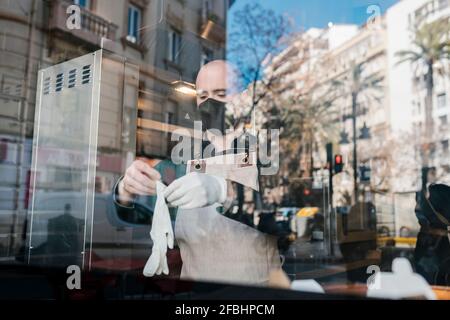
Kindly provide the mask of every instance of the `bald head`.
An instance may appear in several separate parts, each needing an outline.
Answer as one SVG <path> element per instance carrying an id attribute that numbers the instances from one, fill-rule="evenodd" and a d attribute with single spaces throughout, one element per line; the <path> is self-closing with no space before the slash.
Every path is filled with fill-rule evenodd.
<path id="1" fill-rule="evenodd" d="M 234 91 L 237 78 L 235 69 L 230 64 L 223 60 L 214 60 L 204 65 L 199 71 L 196 82 L 197 96 L 197 106 L 209 98 L 224 102 L 228 100 L 227 92 Z"/>

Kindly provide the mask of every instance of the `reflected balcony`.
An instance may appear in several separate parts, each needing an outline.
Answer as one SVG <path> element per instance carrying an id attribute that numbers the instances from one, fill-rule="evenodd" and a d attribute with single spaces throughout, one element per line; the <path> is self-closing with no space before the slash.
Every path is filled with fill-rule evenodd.
<path id="1" fill-rule="evenodd" d="M 68 7 L 73 4 L 71 1 L 65 0 L 54 0 L 50 2 L 50 10 L 49 27 L 51 31 L 64 36 L 69 36 L 70 40 L 98 47 L 101 45 L 101 39 L 104 37 L 112 40 L 116 39 L 117 26 L 111 22 L 82 7 L 80 8 L 81 28 L 72 30 L 67 27 L 67 20 L 70 15 L 66 12 Z"/>

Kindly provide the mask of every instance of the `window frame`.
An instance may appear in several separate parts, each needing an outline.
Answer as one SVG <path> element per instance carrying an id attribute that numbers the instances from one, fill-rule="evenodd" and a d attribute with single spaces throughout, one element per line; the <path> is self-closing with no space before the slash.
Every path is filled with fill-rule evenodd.
<path id="1" fill-rule="evenodd" d="M 127 41 L 128 41 L 134 44 L 139 44 L 141 40 L 140 31 L 140 30 L 142 23 L 143 9 L 137 5 L 131 2 L 129 2 L 127 8 L 127 22 L 126 37 Z M 137 13 L 137 22 L 135 25 L 135 13 Z M 134 27 L 137 29 L 133 30 L 133 28 Z"/>
<path id="2" fill-rule="evenodd" d="M 437 94 L 436 99 L 436 103 L 437 109 L 445 109 L 447 106 L 447 96 L 446 92 L 442 92 L 442 93 Z"/>
<path id="3" fill-rule="evenodd" d="M 182 45 L 182 33 L 177 29 L 173 27 L 169 27 L 168 38 L 168 52 L 167 57 L 168 61 L 169 61 L 175 64 L 179 64 L 180 62 L 180 53 Z M 175 41 L 174 36 L 175 36 L 179 37 L 177 41 Z M 177 47 L 175 51 L 175 48 L 174 43 L 177 43 Z"/>
<path id="4" fill-rule="evenodd" d="M 74 4 L 82 8 L 89 10 L 91 10 L 92 6 L 92 1 L 90 0 L 73 0 L 73 4 Z M 80 1 L 85 1 L 85 5 L 80 4 Z"/>
<path id="5" fill-rule="evenodd" d="M 207 63 L 213 60 L 214 60 L 214 50 L 210 49 L 211 48 L 205 47 L 203 46 L 202 48 L 200 64 L 200 67 L 204 66 Z M 207 52 L 211 53 L 211 59 L 209 60 L 204 58 L 208 56 L 207 53 Z"/>

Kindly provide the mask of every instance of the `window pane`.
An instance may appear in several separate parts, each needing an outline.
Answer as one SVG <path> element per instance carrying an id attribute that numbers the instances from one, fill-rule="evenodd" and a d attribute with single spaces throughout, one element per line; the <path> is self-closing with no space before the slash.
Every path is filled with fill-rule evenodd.
<path id="1" fill-rule="evenodd" d="M 90 1 L 88 0 L 74 0 L 74 4 L 76 4 L 80 6 L 81 7 L 85 8 L 89 8 L 90 6 L 89 7 Z"/>
<path id="2" fill-rule="evenodd" d="M 134 20 L 133 11 L 131 7 L 129 7 L 128 10 L 128 35 L 133 36 L 133 30 Z"/>
<path id="3" fill-rule="evenodd" d="M 447 102 L 446 100 L 447 98 L 445 93 L 438 95 L 437 98 L 437 104 L 438 108 L 443 108 L 447 106 Z"/>
<path id="4" fill-rule="evenodd" d="M 448 0 L 398 1 L 324 1 L 140 0 L 119 1 L 94 0 L 14 1 L 0 1 L 0 222 L 0 264 L 79 265 L 96 271 L 137 277 L 140 284 L 145 266 L 157 242 L 148 232 L 159 225 L 153 171 L 157 171 L 166 187 L 181 178 L 197 188 L 178 188 L 192 209 L 170 202 L 164 228 L 174 227 L 175 246 L 166 253 L 170 275 L 161 275 L 156 282 L 192 276 L 193 280 L 258 285 L 273 277 L 268 270 L 277 269 L 294 285 L 309 278 L 328 293 L 336 289 L 365 296 L 372 276 L 367 270 L 391 271 L 395 258 L 406 258 L 413 271 L 437 290 L 437 286 L 450 286 L 449 245 L 446 226 L 436 213 L 450 221 L 450 126 L 448 49 L 445 45 L 450 31 Z M 64 14 L 71 3 L 87 9 L 95 3 L 95 10 L 82 10 L 81 30 L 76 17 Z M 119 297 L 136 298 L 133 285 L 117 293 Z M 189 180 L 200 170 L 206 182 Z M 214 165 L 223 158 L 232 163 Z"/>
<path id="5" fill-rule="evenodd" d="M 133 30 L 133 34 L 136 39 L 138 39 L 138 31 L 140 27 L 139 25 L 140 19 L 140 17 L 139 10 L 136 8 L 135 7 L 133 16 L 134 14 L 133 23 L 134 21 Z"/>

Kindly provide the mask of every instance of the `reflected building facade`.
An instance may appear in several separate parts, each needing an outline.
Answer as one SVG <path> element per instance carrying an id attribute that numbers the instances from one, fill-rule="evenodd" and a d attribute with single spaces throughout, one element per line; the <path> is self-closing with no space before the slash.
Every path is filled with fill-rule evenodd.
<path id="1" fill-rule="evenodd" d="M 361 196 L 366 194 L 377 208 L 378 228 L 392 236 L 414 236 L 420 227 L 414 214 L 416 192 L 421 189 L 421 172 L 422 166 L 420 136 L 424 126 L 426 89 L 424 76 L 426 71 L 424 67 L 417 67 L 409 62 L 401 63 L 397 52 L 413 49 L 413 27 L 441 19 L 447 21 L 450 16 L 450 2 L 445 0 L 415 0 L 410 1 L 400 1 L 389 8 L 384 15 L 359 27 L 355 25 L 330 25 L 324 29 L 310 29 L 298 35 L 296 40 L 275 59 L 267 71 L 282 75 L 280 95 L 282 100 L 290 96 L 304 94 L 305 88 L 311 88 L 317 100 L 333 90 L 337 92 L 329 111 L 333 116 L 329 120 L 326 115 L 321 119 L 323 130 L 316 130 L 313 145 L 306 141 L 303 150 L 310 150 L 299 155 L 299 162 L 306 175 L 319 182 L 324 179 L 323 168 L 326 162 L 326 142 L 333 142 L 335 152 L 344 155 L 344 172 L 334 177 L 335 206 L 346 206 L 353 193 L 353 177 L 356 173 Z M 449 94 L 448 65 L 437 62 L 434 67 L 442 73 L 435 72 L 434 79 L 433 113 L 434 131 L 431 145 L 430 166 L 436 168 L 436 180 L 447 183 L 450 178 L 448 156 L 449 151 L 448 120 L 450 110 L 448 100 Z M 357 139 L 357 173 L 353 172 L 352 100 L 349 91 L 351 87 L 352 68 L 359 64 L 362 66 L 361 79 L 368 78 L 378 79 L 377 89 L 369 89 L 359 93 L 355 115 Z M 361 167 L 370 169 L 369 176 L 362 178 Z M 299 57 L 295 60 L 290 59 L 293 55 Z M 345 84 L 340 87 L 332 84 Z M 296 65 L 289 61 L 298 61 Z M 318 186 L 322 183 L 312 183 Z"/>
<path id="2" fill-rule="evenodd" d="M 200 66 L 211 60 L 225 58 L 226 23 L 229 1 L 159 0 L 123 0 L 111 2 L 106 0 L 79 1 L 57 0 L 46 1 L 30 0 L 19 2 L 5 0 L 0 3 L 1 46 L 0 51 L 0 194 L 0 260 L 10 261 L 24 253 L 27 218 L 31 195 L 28 187 L 33 176 L 31 168 L 38 70 L 88 54 L 102 48 L 116 58 L 104 61 L 106 71 L 102 80 L 102 100 L 98 125 L 98 155 L 96 163 L 95 191 L 99 198 L 110 196 L 112 188 L 127 166 L 137 156 L 160 158 L 169 157 L 169 131 L 189 124 L 184 118 L 195 109 L 195 95 L 182 94 L 174 90 L 174 81 L 193 83 Z M 37 174 L 42 192 L 58 189 L 61 193 L 73 191 L 77 182 L 82 185 L 83 173 L 77 170 L 77 155 L 58 150 L 46 150 L 47 167 Z M 103 237 L 104 252 L 113 251 L 107 246 L 113 243 L 119 246 L 136 238 L 136 233 L 149 232 L 146 228 L 137 231 L 130 226 L 109 224 L 109 229 L 99 230 L 99 239 Z M 83 119 L 74 118 L 72 125 L 59 129 L 75 138 L 85 134 L 79 131 Z M 62 109 L 53 118 L 54 133 L 58 136 L 58 117 L 67 117 L 75 113 L 62 105 Z M 69 210 L 65 201 L 53 201 L 61 205 L 51 209 L 63 215 Z M 137 75 L 126 74 L 127 65 L 138 68 Z M 98 206 L 108 207 L 107 201 L 99 201 Z"/>

